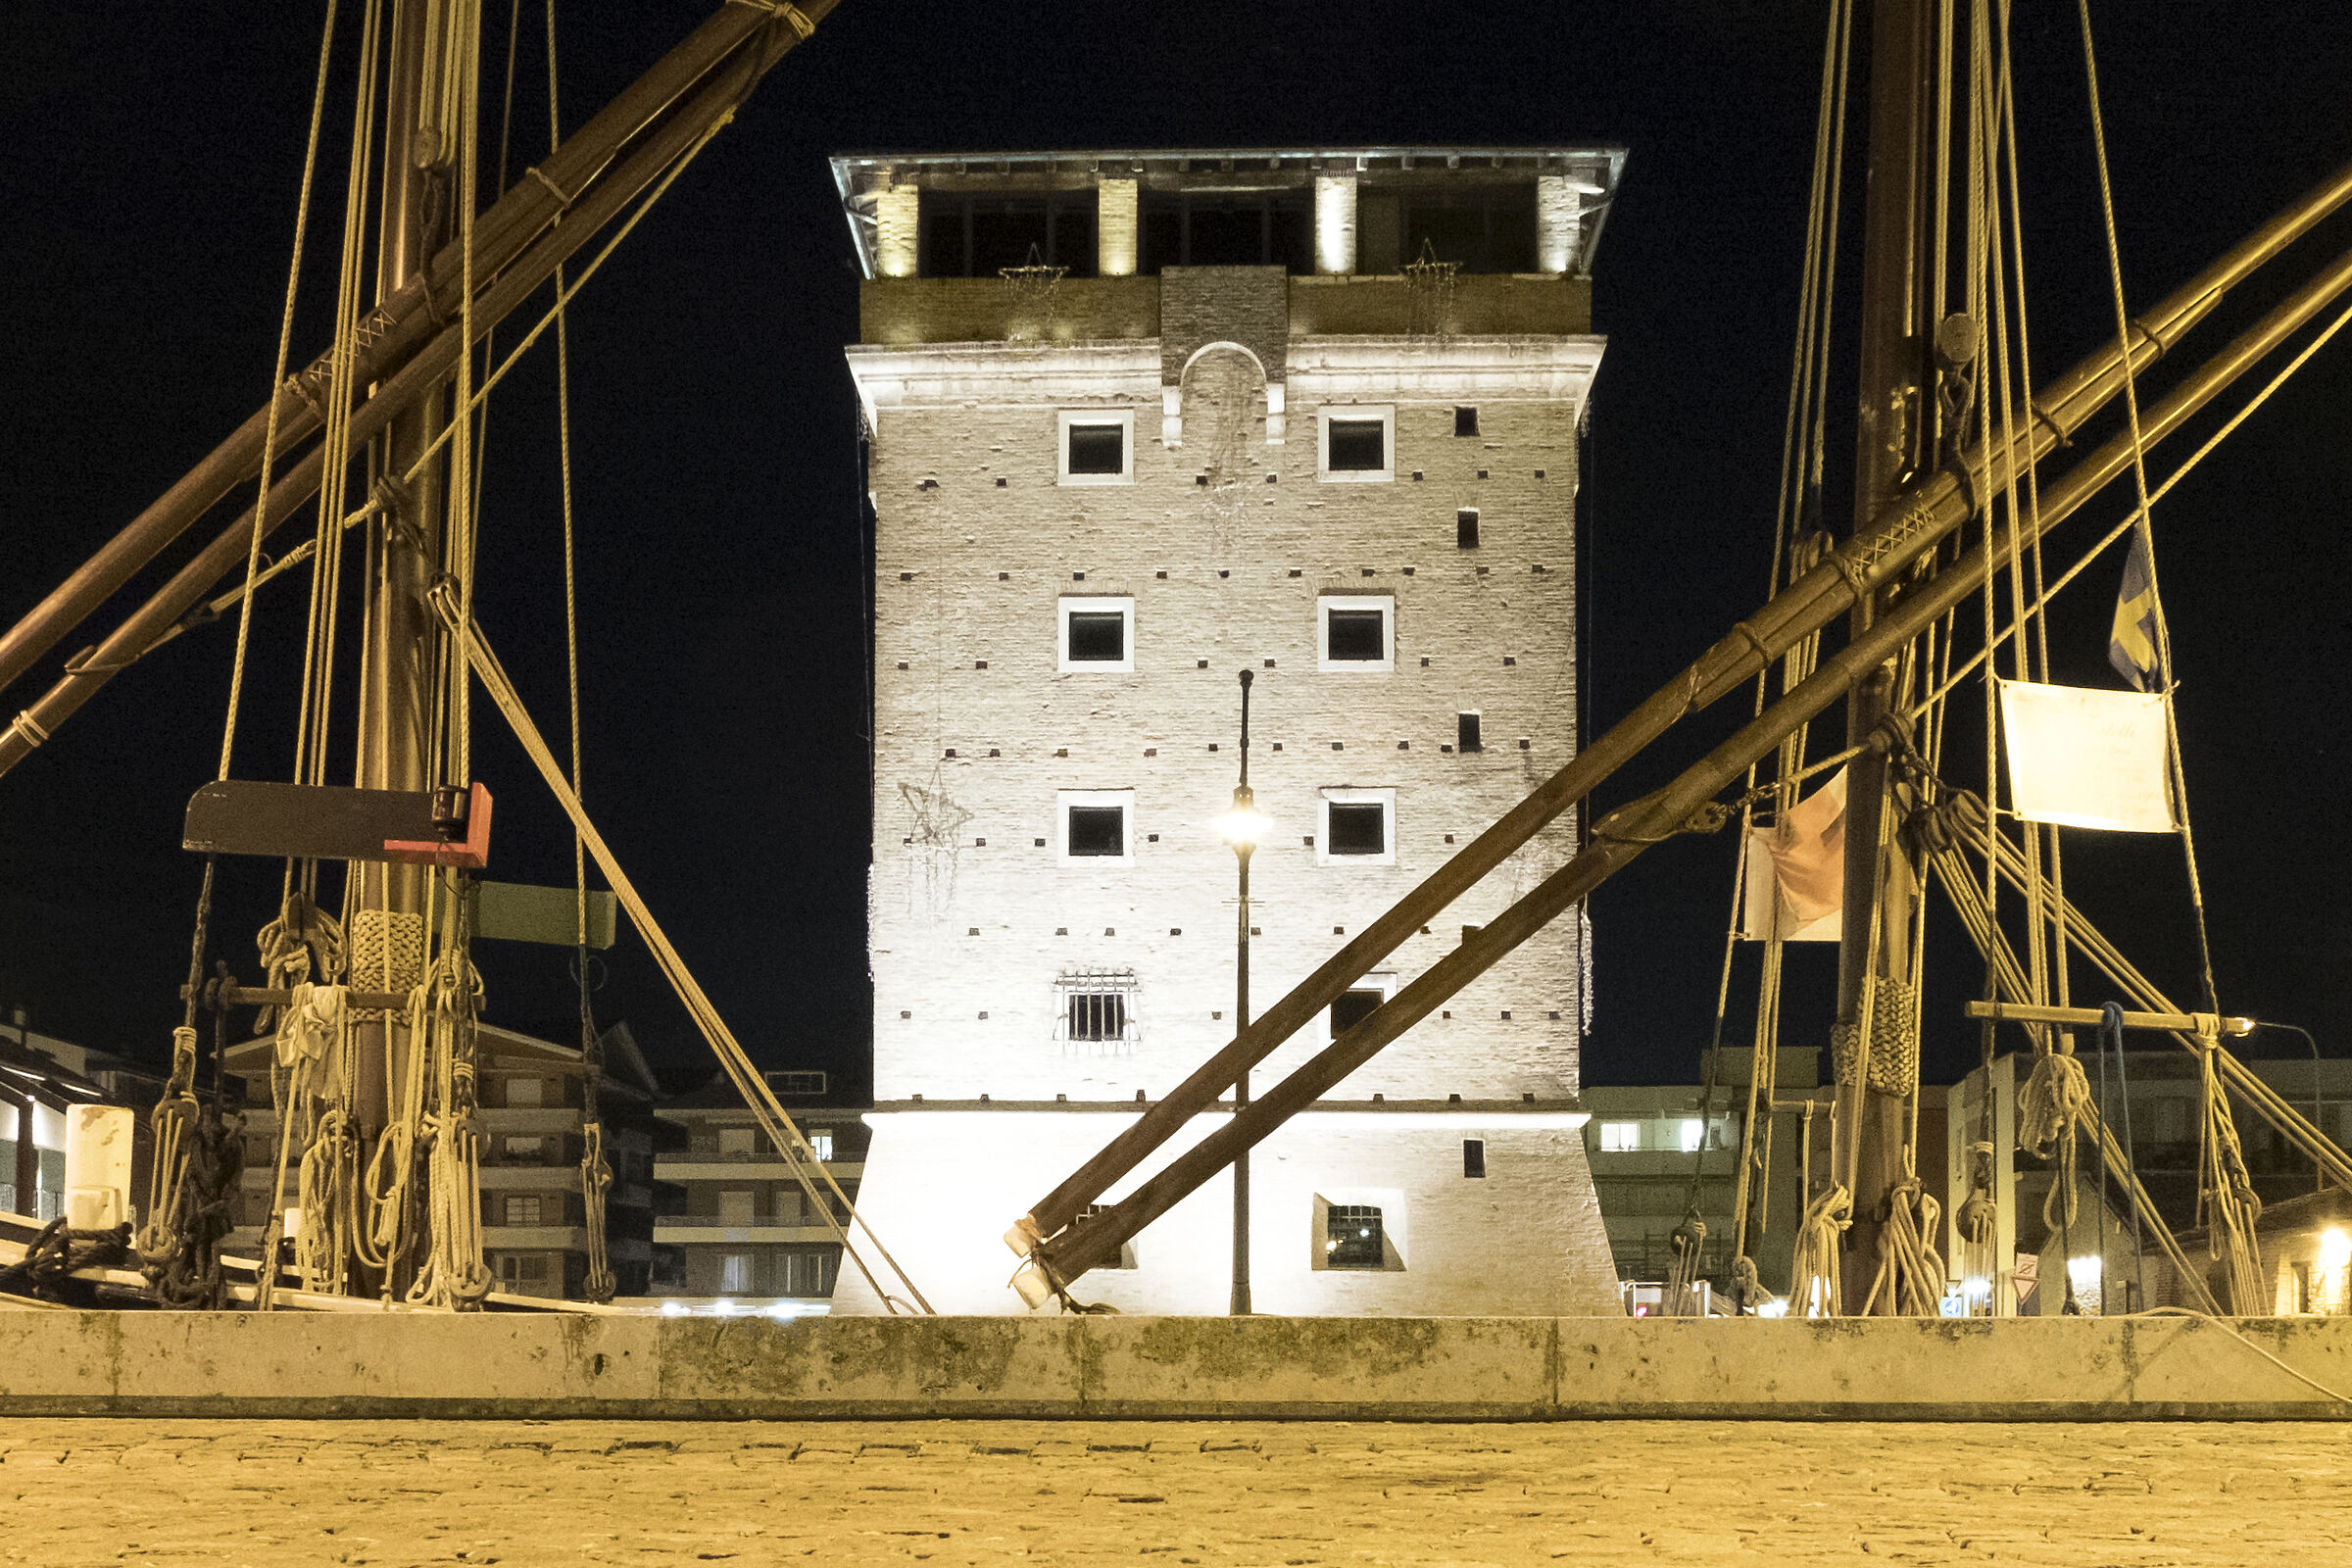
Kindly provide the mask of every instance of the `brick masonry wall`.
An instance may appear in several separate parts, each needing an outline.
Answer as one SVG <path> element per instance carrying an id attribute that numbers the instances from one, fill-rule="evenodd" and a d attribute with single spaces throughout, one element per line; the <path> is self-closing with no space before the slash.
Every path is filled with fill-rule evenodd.
<path id="1" fill-rule="evenodd" d="M 871 900 L 877 1099 L 1120 1099 L 1161 1094 L 1233 1035 L 1234 858 L 1207 825 L 1231 798 L 1240 666 L 1254 669 L 1252 781 L 1279 832 L 1254 859 L 1253 1011 L 1261 1009 L 1571 757 L 1574 712 L 1572 512 L 1579 397 L 1497 397 L 1516 339 L 1483 360 L 1477 344 L 1452 339 L 1442 362 L 1479 365 L 1480 437 L 1453 436 L 1453 402 L 1402 339 L 1393 368 L 1318 373 L 1292 360 L 1288 443 L 1250 442 L 1245 484 L 1203 489 L 1201 445 L 1160 446 L 1156 385 L 1058 380 L 1051 352 L 1001 350 L 1021 373 L 991 376 L 966 344 L 957 376 L 899 383 L 880 401 L 870 478 L 877 513 L 876 839 Z M 1575 1092 L 1584 947 L 1575 923 L 1560 921 L 1348 1079 L 1339 1097 L 1555 1098 Z M 1110 1055 L 1054 1042 L 1055 975 L 1077 965 L 1135 969 L 1141 1039 Z M 1406 982 L 1566 858 L 1573 829 L 1565 818 L 1383 966 Z M 1396 406 L 1395 482 L 1318 482 L 1317 407 L 1336 398 Z M 1397 616 L 1393 673 L 1317 672 L 1317 597 L 1324 593 L 1394 595 Z M 1135 410 L 1134 484 L 1058 485 L 1056 409 L 1107 402 Z M 1332 785 L 1396 789 L 1394 866 L 1317 863 L 1317 792 Z M 1056 603 L 1064 596 L 1134 597 L 1134 674 L 1056 673 Z M 1056 790 L 1135 790 L 1130 866 L 1057 864 Z M 1483 711 L 1484 753 L 1448 756 L 1459 710 Z M 1266 1081 L 1326 1042 L 1301 1035 L 1268 1063 Z M 1456 511 L 1480 510 L 1481 548 L 1455 548 Z M 875 367 L 852 357 L 871 399 Z"/>

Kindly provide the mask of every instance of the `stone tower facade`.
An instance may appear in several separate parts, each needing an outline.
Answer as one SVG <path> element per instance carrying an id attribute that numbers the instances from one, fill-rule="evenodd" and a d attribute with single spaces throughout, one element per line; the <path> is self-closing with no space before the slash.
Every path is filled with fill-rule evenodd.
<path id="1" fill-rule="evenodd" d="M 834 161 L 866 279 L 850 366 L 862 403 L 875 527 L 874 840 L 869 908 L 877 1107 L 859 1209 L 941 1311 L 1017 1311 L 1000 1233 L 1137 1113 L 1234 1037 L 1236 858 L 1211 827 L 1236 783 L 1239 669 L 1252 670 L 1251 785 L 1274 829 L 1252 861 L 1252 1005 L 1260 1010 L 1570 758 L 1576 739 L 1574 505 L 1580 424 L 1603 345 L 1590 330 L 1591 259 L 1623 153 L 1575 148 L 859 157 Z M 1577 1055 L 1590 993 L 1582 920 L 1557 923 L 1374 1059 L 1252 1157 L 1252 1275 L 1261 1312 L 1613 1312 L 1614 1280 L 1582 1146 Z M 1131 1311 L 1222 1312 L 1230 1270 L 1231 1189 L 1219 1179 L 1163 1216 L 1077 1292 Z M 1342 1028 L 1565 860 L 1576 831 L 1565 819 L 1360 983 L 1335 1012 Z M 1261 1089 L 1333 1038 L 1329 1015 L 1257 1069 Z M 854 1269 L 844 1269 L 836 1310 L 881 1307 Z"/>

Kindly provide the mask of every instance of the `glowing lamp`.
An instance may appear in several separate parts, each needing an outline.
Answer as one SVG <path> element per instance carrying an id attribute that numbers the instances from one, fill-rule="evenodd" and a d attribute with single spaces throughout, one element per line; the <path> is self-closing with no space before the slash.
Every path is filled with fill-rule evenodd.
<path id="1" fill-rule="evenodd" d="M 1230 845 L 1254 847 L 1263 841 L 1273 828 L 1273 821 L 1255 809 L 1252 793 L 1245 786 L 1236 789 L 1233 808 L 1213 820 L 1211 825 L 1223 840 Z"/>

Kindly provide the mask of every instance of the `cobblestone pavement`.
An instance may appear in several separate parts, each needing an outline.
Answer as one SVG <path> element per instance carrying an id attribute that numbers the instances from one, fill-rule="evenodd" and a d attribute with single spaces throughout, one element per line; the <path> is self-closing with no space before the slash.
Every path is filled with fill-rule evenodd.
<path id="1" fill-rule="evenodd" d="M 814 1423 L 256 1422 L 21 1420 L 0 1426 L 0 1562 L 69 1568 L 84 1564 L 637 1564 L 828 1562 L 1247 1564 L 1813 1563 L 2022 1563 L 2086 1568 L 2352 1561 L 2352 1428 L 2320 1424 L 1930 1425 L 1647 1422 L 1499 1425 L 985 1422 Z"/>

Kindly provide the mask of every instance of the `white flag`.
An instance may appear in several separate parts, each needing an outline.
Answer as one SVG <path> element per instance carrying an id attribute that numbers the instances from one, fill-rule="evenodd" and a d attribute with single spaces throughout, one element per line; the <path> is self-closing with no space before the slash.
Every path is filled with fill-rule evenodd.
<path id="1" fill-rule="evenodd" d="M 2167 773 L 2166 729 L 2163 695 L 2002 681 L 2000 695 L 2011 786 L 2018 814 L 2029 820 L 2120 831 L 2174 832 Z"/>
<path id="2" fill-rule="evenodd" d="M 1750 829 L 1745 847 L 1740 936 L 1746 940 L 1765 940 L 1776 934 L 1784 941 L 1838 941 L 1841 933 L 1845 770 L 1841 767 L 1828 782 L 1790 809 L 1780 825 Z"/>

